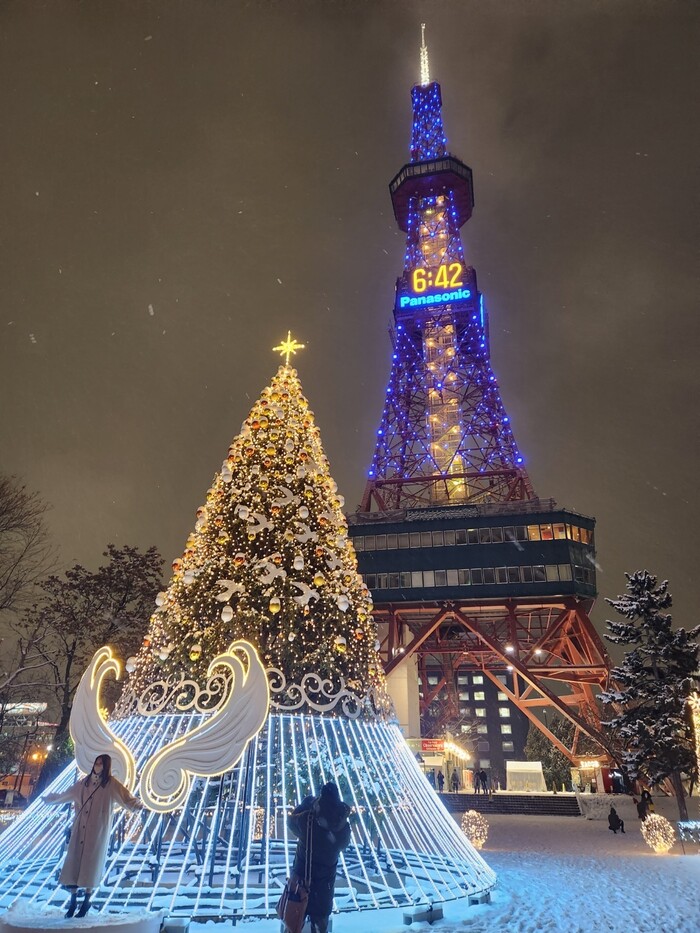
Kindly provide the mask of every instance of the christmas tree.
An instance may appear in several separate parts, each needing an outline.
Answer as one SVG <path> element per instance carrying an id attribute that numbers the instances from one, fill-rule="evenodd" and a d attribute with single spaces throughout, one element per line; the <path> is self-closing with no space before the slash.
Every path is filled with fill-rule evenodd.
<path id="1" fill-rule="evenodd" d="M 603 724 L 611 730 L 623 749 L 621 757 L 632 779 L 644 777 L 654 785 L 668 778 L 674 789 L 682 821 L 688 818 L 681 772 L 696 776 L 696 761 L 690 715 L 687 703 L 698 664 L 700 625 L 690 631 L 680 628 L 672 630 L 672 616 L 664 611 L 673 605 L 666 580 L 657 585 L 657 578 L 645 570 L 627 574 L 627 593 L 614 600 L 606 600 L 625 620 L 606 621 L 610 634 L 605 638 L 616 644 L 634 646 L 611 672 L 614 689 L 600 695 L 601 701 L 611 704 L 618 714 Z"/>
<path id="2" fill-rule="evenodd" d="M 300 346 L 289 338 L 280 348 L 286 360 L 251 410 L 213 482 L 166 590 L 161 593 L 139 653 L 127 661 L 130 680 L 108 723 L 99 712 L 95 668 L 110 650 L 98 652 L 83 678 L 87 692 L 75 720 L 83 724 L 76 734 L 98 736 L 100 749 L 132 757 L 136 785 L 148 807 L 133 826 L 122 813 L 116 816 L 104 878 L 110 878 L 99 904 L 104 912 L 149 908 L 201 919 L 272 917 L 294 857 L 295 842 L 287 831 L 287 814 L 305 797 L 332 779 L 354 811 L 351 844 L 340 857 L 334 904 L 341 911 L 438 902 L 489 891 L 496 878 L 439 802 L 391 714 L 378 654 L 369 593 L 357 571 L 338 492 L 310 409 L 288 356 Z M 66 896 L 54 883 L 65 839 L 66 819 L 38 800 L 5 834 L 7 856 L 0 856 L 0 907 L 10 903 L 31 879 L 33 897 L 57 906 Z M 62 791 L 77 777 L 74 764 L 61 773 L 49 790 Z M 256 685 L 256 692 L 246 694 L 244 664 Z M 241 734 L 239 724 L 250 719 L 255 727 Z"/>
<path id="3" fill-rule="evenodd" d="M 335 694 L 344 685 L 361 698 L 383 689 L 383 674 L 377 649 L 370 594 L 357 570 L 357 563 L 342 510 L 344 502 L 332 477 L 317 426 L 288 355 L 300 346 L 290 339 L 279 348 L 287 357 L 246 418 L 208 492 L 181 557 L 173 562 L 173 575 L 167 590 L 159 594 L 148 632 L 138 656 L 129 660 L 132 689 L 137 693 L 156 680 L 184 673 L 203 681 L 208 662 L 235 639 L 245 638 L 257 648 L 265 667 L 280 669 L 289 683 L 298 683 L 309 671 L 332 684 L 325 687 Z"/>

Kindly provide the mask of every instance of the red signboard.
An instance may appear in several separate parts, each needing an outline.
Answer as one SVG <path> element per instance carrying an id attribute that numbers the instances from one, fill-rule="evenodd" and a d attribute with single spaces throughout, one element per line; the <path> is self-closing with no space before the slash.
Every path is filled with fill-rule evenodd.
<path id="1" fill-rule="evenodd" d="M 444 740 L 440 739 L 421 739 L 421 751 L 431 753 L 444 753 Z"/>

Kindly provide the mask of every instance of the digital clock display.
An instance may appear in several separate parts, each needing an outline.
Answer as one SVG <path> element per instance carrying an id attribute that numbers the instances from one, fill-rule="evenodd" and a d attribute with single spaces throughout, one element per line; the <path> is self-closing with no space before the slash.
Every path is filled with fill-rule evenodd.
<path id="1" fill-rule="evenodd" d="M 410 285 L 412 293 L 419 294 L 435 289 L 459 288 L 463 283 L 463 266 L 458 261 L 432 268 L 415 268 L 410 275 Z"/>

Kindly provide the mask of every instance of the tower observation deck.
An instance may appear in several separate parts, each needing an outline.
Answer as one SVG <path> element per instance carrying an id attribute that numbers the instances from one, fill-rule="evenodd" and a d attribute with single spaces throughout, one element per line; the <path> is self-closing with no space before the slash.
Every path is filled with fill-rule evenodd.
<path id="1" fill-rule="evenodd" d="M 373 596 L 387 674 L 410 661 L 418 666 L 422 734 L 453 729 L 469 715 L 460 697 L 467 672 L 483 673 L 574 762 L 581 732 L 600 740 L 594 691 L 608 684 L 609 657 L 588 616 L 596 596 L 594 521 L 537 497 L 513 432 L 490 359 L 488 314 L 474 268 L 467 262 L 460 230 L 471 217 L 474 202 L 472 169 L 448 151 L 443 125 L 441 85 L 429 78 L 427 47 L 422 42 L 420 82 L 411 90 L 413 119 L 409 159 L 388 185 L 397 225 L 406 235 L 405 262 L 395 290 L 392 363 L 381 420 L 363 499 L 349 523 L 361 570 Z M 573 742 L 567 747 L 550 732 L 539 714 L 549 708 L 575 723 Z"/>

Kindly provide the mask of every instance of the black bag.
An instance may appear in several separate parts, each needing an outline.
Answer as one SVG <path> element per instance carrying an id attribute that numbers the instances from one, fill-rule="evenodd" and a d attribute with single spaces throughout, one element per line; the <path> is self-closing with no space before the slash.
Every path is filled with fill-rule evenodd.
<path id="1" fill-rule="evenodd" d="M 288 933 L 301 933 L 306 918 L 311 879 L 312 837 L 312 828 L 313 814 L 309 813 L 307 824 L 306 845 L 305 876 L 302 880 L 294 873 L 288 878 L 283 892 L 278 902 L 276 909 L 277 916 L 284 923 Z"/>

